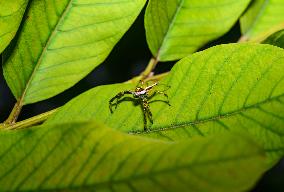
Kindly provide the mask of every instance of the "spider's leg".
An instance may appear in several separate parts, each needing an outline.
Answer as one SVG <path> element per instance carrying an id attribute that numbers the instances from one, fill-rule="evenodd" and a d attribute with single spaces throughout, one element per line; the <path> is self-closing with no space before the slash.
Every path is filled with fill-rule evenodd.
<path id="1" fill-rule="evenodd" d="M 144 118 L 143 121 L 144 119 L 144 131 L 148 130 L 147 129 L 147 110 L 146 105 L 147 105 L 143 99 L 141 102 L 143 110 L 143 114 Z"/>
<path id="2" fill-rule="evenodd" d="M 157 94 L 161 94 L 167 98 L 166 104 L 167 103 L 170 107 L 171 106 L 168 96 L 164 91 L 160 91 L 156 90 L 153 94 L 153 95 Z"/>
<path id="3" fill-rule="evenodd" d="M 160 87 L 161 85 L 165 87 L 162 91 L 163 92 L 164 92 L 170 89 L 172 87 L 166 84 L 159 83 Z"/>
<path id="4" fill-rule="evenodd" d="M 147 109 L 148 113 L 148 114 L 151 124 L 153 124 L 152 111 L 151 113 L 150 108 L 149 105 Z"/>
<path id="5" fill-rule="evenodd" d="M 146 132 L 147 128 L 147 115 L 150 121 L 152 125 L 153 124 L 152 113 L 151 113 L 149 104 L 147 99 L 143 99 L 142 102 L 143 106 L 144 120 L 144 129 Z"/>
<path id="6" fill-rule="evenodd" d="M 114 100 L 115 102 L 114 106 L 115 104 L 115 110 L 117 107 L 119 99 L 125 95 L 126 94 L 132 94 L 132 92 L 128 90 L 126 91 L 119 92 L 116 96 L 115 96 L 111 99 L 109 101 L 109 108 L 111 113 L 113 113 L 112 107 Z"/>
<path id="7" fill-rule="evenodd" d="M 153 124 L 152 111 L 151 113 L 150 106 L 147 100 L 145 102 L 146 108 L 150 122 L 152 123 L 150 124 Z"/>

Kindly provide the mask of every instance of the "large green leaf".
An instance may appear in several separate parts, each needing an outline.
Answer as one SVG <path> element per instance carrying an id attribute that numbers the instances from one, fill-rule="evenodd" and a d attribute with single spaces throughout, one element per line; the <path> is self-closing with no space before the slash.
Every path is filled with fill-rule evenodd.
<path id="1" fill-rule="evenodd" d="M 212 0 L 162 0 L 150 0 L 146 10 L 145 19 L 145 24 L 147 40 L 149 46 L 152 53 L 158 60 L 163 61 L 176 60 L 182 58 L 195 51 L 202 46 L 212 40 L 213 40 L 227 32 L 234 24 L 245 9 L 250 1 L 251 0 L 218 0 L 220 1 Z"/>
<path id="2" fill-rule="evenodd" d="M 13 38 L 15 35 L 22 19 L 22 17 L 25 11 L 25 9 L 28 3 L 28 0 L 0 0 L 0 54 L 4 50 Z"/>
<path id="3" fill-rule="evenodd" d="M 241 17 L 240 21 L 243 38 L 248 39 L 252 39 L 257 38 L 261 36 L 269 31 L 273 28 L 281 24 L 284 24 L 284 1 L 282 0 L 254 0 L 245 14 Z"/>
<path id="4" fill-rule="evenodd" d="M 130 1 L 112 0 L 62 0 L 58 1 L 40 0 L 35 0 L 31 2 L 30 10 L 27 14 L 29 19 L 25 21 L 24 25 L 15 49 L 4 65 L 4 74 L 9 86 L 16 98 L 24 104 L 31 103 L 49 98 L 65 90 L 73 85 L 86 75 L 106 58 L 114 46 L 131 25 L 144 5 L 145 0 L 134 0 Z"/>
<path id="5" fill-rule="evenodd" d="M 265 40 L 261 43 L 274 45 L 280 47 L 284 49 L 284 30 L 281 30 L 271 35 L 265 39 Z"/>
<path id="6" fill-rule="evenodd" d="M 154 123 L 148 132 L 143 132 L 143 115 L 140 107 L 136 106 L 130 101 L 123 101 L 112 115 L 109 111 L 108 102 L 117 92 L 128 89 L 133 89 L 134 85 L 130 84 L 120 84 L 97 87 L 75 98 L 59 110 L 47 123 L 56 122 L 68 122 L 74 120 L 89 120 L 94 119 L 103 122 L 111 127 L 127 132 L 164 139 L 175 140 L 187 139 L 197 135 L 205 136 L 230 131 L 244 131 L 253 136 L 265 149 L 269 155 L 269 162 L 272 163 L 284 154 L 284 50 L 270 45 L 244 44 L 231 44 L 218 46 L 209 49 L 192 55 L 182 60 L 175 65 L 170 74 L 163 82 L 171 86 L 168 91 L 171 108 L 163 102 L 154 102 L 150 104 L 153 114 Z M 153 97 L 157 99 L 165 99 L 162 97 Z"/>
<path id="7" fill-rule="evenodd" d="M 243 191 L 253 186 L 256 181 L 267 168 L 265 164 L 264 152 L 248 138 L 224 134 L 221 141 L 218 137 L 204 138 L 198 138 L 183 142 L 165 142 L 124 134 L 94 123 L 83 123 L 81 124 L 64 124 L 53 126 L 38 127 L 26 130 L 9 132 L 5 131 L 0 132 L 0 191 L 67 191 L 71 190 L 80 191 L 166 191 L 202 191 L 211 192 Z"/>

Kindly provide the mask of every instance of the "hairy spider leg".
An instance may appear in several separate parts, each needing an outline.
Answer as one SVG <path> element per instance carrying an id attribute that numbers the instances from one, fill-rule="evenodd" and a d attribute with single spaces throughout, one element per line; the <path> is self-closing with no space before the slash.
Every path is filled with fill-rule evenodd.
<path id="1" fill-rule="evenodd" d="M 152 84 L 153 85 L 148 86 L 145 88 L 146 92 L 147 92 L 151 91 L 154 87 L 158 85 L 157 81 L 156 83 Z"/>
<path id="2" fill-rule="evenodd" d="M 160 91 L 164 92 L 170 89 L 172 87 L 170 86 L 165 84 L 159 83 L 160 87 L 161 85 L 164 86 L 165 89 L 161 90 Z"/>
<path id="3" fill-rule="evenodd" d="M 168 95 L 163 91 L 155 90 L 151 96 L 154 96 L 156 94 L 160 94 L 166 97 L 167 99 L 166 103 L 170 106 L 171 106 Z"/>
<path id="4" fill-rule="evenodd" d="M 149 120 L 150 120 L 151 124 L 153 124 L 152 113 L 150 109 L 150 105 L 149 107 L 148 101 L 147 103 L 148 107 L 147 108 Z"/>
<path id="5" fill-rule="evenodd" d="M 165 84 L 161 84 L 159 85 L 163 85 L 167 88 L 162 91 L 166 91 L 170 89 L 172 87 L 170 86 Z"/>
<path id="6" fill-rule="evenodd" d="M 115 110 L 117 107 L 119 99 L 125 95 L 126 94 L 131 94 L 132 96 L 133 92 L 128 90 L 126 91 L 119 92 L 116 96 L 115 96 L 111 99 L 109 101 L 109 108 L 111 113 L 113 113 L 112 107 L 113 103 L 111 103 L 115 100 L 116 100 L 115 105 Z"/>
<path id="7" fill-rule="evenodd" d="M 146 89 L 150 89 L 155 86 L 158 85 L 158 82 L 153 80 L 146 81 L 146 82 L 142 80 L 140 80 L 137 85 L 136 88 Z M 154 82 L 152 83 L 150 85 L 150 82 Z"/>
<path id="8" fill-rule="evenodd" d="M 144 129 L 146 132 L 147 128 L 147 115 L 149 119 L 152 124 L 153 124 L 152 113 L 151 113 L 149 104 L 147 99 L 145 98 L 144 97 L 141 101 L 142 107 L 143 107 L 144 123 Z"/>
<path id="9" fill-rule="evenodd" d="M 147 112 L 144 106 L 144 102 L 142 105 L 143 105 L 142 109 L 143 107 L 143 113 L 144 119 L 143 117 L 144 125 L 144 130 L 147 130 Z"/>

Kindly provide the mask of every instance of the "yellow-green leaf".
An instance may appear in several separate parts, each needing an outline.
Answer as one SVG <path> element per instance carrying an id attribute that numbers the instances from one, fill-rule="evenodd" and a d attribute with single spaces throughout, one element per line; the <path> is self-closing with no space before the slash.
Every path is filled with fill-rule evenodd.
<path id="1" fill-rule="evenodd" d="M 145 24 L 147 40 L 149 46 L 152 53 L 158 60 L 163 61 L 175 60 L 180 59 L 195 51 L 207 43 L 225 34 L 234 24 L 245 9 L 250 1 L 251 0 L 202 0 L 204 1 L 196 0 L 149 0 L 145 15 Z"/>
<path id="2" fill-rule="evenodd" d="M 284 1 L 282 0 L 254 0 L 246 12 L 241 18 L 240 21 L 243 38 L 249 40 L 258 38 L 264 34 L 265 34 L 271 30 L 272 28 L 276 27 L 281 24 L 284 24 Z"/>
<path id="3" fill-rule="evenodd" d="M 151 191 L 179 191 L 234 192 L 245 191 L 251 188 L 267 168 L 263 150 L 248 138 L 224 134 L 221 141 L 219 137 L 197 138 L 182 142 L 166 142 L 124 134 L 94 123 L 68 124 L 50 125 L 18 131 L 0 131 L 0 191 L 124 191 L 138 191 L 142 192 Z"/>
<path id="4" fill-rule="evenodd" d="M 269 160 L 272 164 L 284 155 L 284 50 L 270 45 L 250 44 L 233 44 L 216 46 L 183 59 L 175 65 L 170 74 L 163 82 L 171 86 L 168 92 L 171 108 L 163 102 L 153 102 L 149 104 L 153 115 L 154 123 L 147 132 L 143 132 L 143 115 L 140 106 L 135 106 L 133 101 L 127 99 L 122 101 L 112 115 L 108 107 L 108 101 L 120 91 L 135 88 L 133 84 L 118 84 L 98 87 L 86 92 L 69 102 L 47 121 L 47 123 L 58 122 L 69 122 L 73 120 L 95 120 L 103 122 L 109 126 L 125 132 L 169 140 L 181 140 L 200 135 L 205 136 L 218 134 L 225 132 L 244 131 L 253 136 L 265 149 L 269 156 Z M 151 100 L 162 100 L 164 97 L 155 97 Z"/>
<path id="5" fill-rule="evenodd" d="M 32 103 L 49 98 L 63 91 L 72 86 L 86 75 L 97 66 L 104 61 L 112 49 L 134 21 L 145 3 L 145 0 L 133 0 L 129 1 L 115 0 L 62 0 L 58 1 L 40 0 L 35 0 L 31 2 L 29 11 L 27 14 L 29 19 L 24 22 L 22 31 L 19 35 L 19 39 L 13 52 L 4 65 L 4 72 L 5 78 L 15 97 L 19 100 L 21 104 L 27 104 Z"/>
<path id="6" fill-rule="evenodd" d="M 0 54 L 7 47 L 10 42 L 14 37 L 16 33 L 21 21 L 27 5 L 28 4 L 28 0 L 0 0 Z"/>

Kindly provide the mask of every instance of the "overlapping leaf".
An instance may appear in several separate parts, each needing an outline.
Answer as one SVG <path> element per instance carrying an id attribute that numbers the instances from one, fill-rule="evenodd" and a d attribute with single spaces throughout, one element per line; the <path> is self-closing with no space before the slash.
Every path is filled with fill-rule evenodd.
<path id="1" fill-rule="evenodd" d="M 158 141 L 124 134 L 118 132 L 93 123 L 84 123 L 80 124 L 65 124 L 40 127 L 20 131 L 6 132 L 0 132 L 0 191 L 67 191 L 71 190 L 80 191 L 186 191 L 203 191 L 212 192 L 243 191 L 253 186 L 256 181 L 267 168 L 265 164 L 264 152 L 249 139 L 231 135 L 225 134 L 221 140 L 217 137 L 193 139 L 189 141 L 175 143 Z"/>
<path id="2" fill-rule="evenodd" d="M 280 47 L 284 49 L 284 30 L 281 30 L 271 35 L 265 39 L 265 40 L 261 43 L 274 45 Z"/>
<path id="3" fill-rule="evenodd" d="M 28 14 L 28 18 L 25 22 L 16 47 L 7 61 L 4 66 L 4 74 L 9 86 L 16 98 L 24 104 L 31 103 L 49 98 L 63 91 L 76 83 L 104 60 L 118 41 L 127 30 L 138 15 L 146 0 L 134 0 L 130 1 L 120 0 L 72 0 L 52 1 L 44 0 L 42 1 L 32 1 Z"/>
<path id="4" fill-rule="evenodd" d="M 51 118 L 46 122 L 68 122 L 74 120 L 87 120 L 94 119 L 105 123 L 112 127 L 126 132 L 170 140 L 178 140 L 190 138 L 197 135 L 205 136 L 230 131 L 244 131 L 253 136 L 265 149 L 270 157 L 268 161 L 272 163 L 284 154 L 284 50 L 270 45 L 243 44 L 220 45 L 188 57 L 177 63 L 164 82 L 172 87 L 168 91 L 171 108 L 163 102 L 154 102 L 150 104 L 153 114 L 154 123 L 148 132 L 143 132 L 143 116 L 141 108 L 128 99 L 120 103 L 118 108 L 112 115 L 109 111 L 108 102 L 117 92 L 129 89 L 133 89 L 135 85 L 129 84 L 120 84 L 97 87 L 79 96 L 68 103 Z M 153 97 L 160 101 L 164 97 Z"/>
<path id="5" fill-rule="evenodd" d="M 253 0 L 251 5 L 244 15 L 242 16 L 240 20 L 242 33 L 243 34 L 243 38 L 248 39 L 252 39 L 257 38 L 261 36 L 271 30 L 272 28 L 276 27 L 281 24 L 284 24 L 284 1 L 282 0 L 255 0 L 254 2 Z"/>
<path id="6" fill-rule="evenodd" d="M 251 0 L 218 0 L 220 1 L 212 0 L 168 0 L 164 1 L 158 0 L 150 0 L 146 10 L 145 19 L 145 24 L 147 41 L 153 55 L 159 60 L 164 61 L 180 59 L 195 51 L 202 46 L 210 41 L 215 39 L 221 36 L 231 28 L 245 9 L 250 1 Z"/>
<path id="7" fill-rule="evenodd" d="M 0 0 L 0 54 L 6 48 L 15 35 L 18 28 L 22 19 L 26 7 L 28 3 L 28 0 Z"/>

